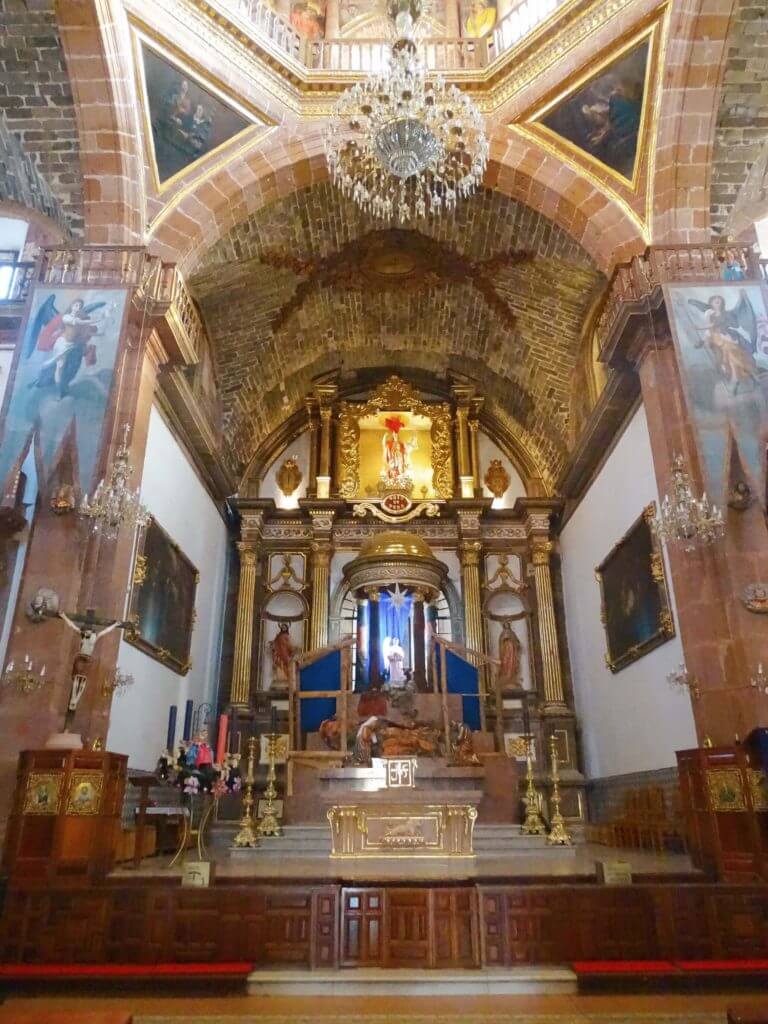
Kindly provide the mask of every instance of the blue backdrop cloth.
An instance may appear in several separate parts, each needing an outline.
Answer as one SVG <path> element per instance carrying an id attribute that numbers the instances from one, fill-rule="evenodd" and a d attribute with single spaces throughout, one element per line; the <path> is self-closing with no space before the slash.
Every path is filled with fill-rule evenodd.
<path id="1" fill-rule="evenodd" d="M 341 650 L 335 650 L 299 670 L 299 690 L 303 692 L 341 690 Z M 336 698 L 309 698 L 300 700 L 300 729 L 301 733 L 316 732 L 322 721 L 333 716 L 336 712 Z"/>
<path id="2" fill-rule="evenodd" d="M 479 730 L 481 726 L 478 668 L 448 649 L 446 657 L 447 693 L 462 695 L 462 708 L 463 722 L 473 730 Z"/>

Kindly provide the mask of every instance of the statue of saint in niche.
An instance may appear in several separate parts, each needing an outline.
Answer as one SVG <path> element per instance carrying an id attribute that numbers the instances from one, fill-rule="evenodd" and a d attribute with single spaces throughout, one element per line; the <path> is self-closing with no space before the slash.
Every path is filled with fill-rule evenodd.
<path id="1" fill-rule="evenodd" d="M 411 461 L 411 454 L 417 447 L 418 443 L 416 437 L 408 441 L 403 441 L 399 433 L 406 425 L 404 421 L 398 417 L 390 417 L 385 420 L 386 431 L 382 436 L 383 469 L 381 474 L 382 482 L 388 485 L 398 485 L 410 479 Z"/>
<path id="2" fill-rule="evenodd" d="M 278 632 L 268 645 L 271 654 L 273 670 L 272 677 L 272 684 L 281 687 L 287 687 L 290 677 L 290 666 L 291 658 L 299 650 L 291 642 L 289 622 L 279 622 Z"/>
<path id="3" fill-rule="evenodd" d="M 516 687 L 520 685 L 521 642 L 512 629 L 510 621 L 506 619 L 502 626 L 498 647 L 498 654 L 500 663 L 498 671 L 498 681 L 502 687 Z"/>

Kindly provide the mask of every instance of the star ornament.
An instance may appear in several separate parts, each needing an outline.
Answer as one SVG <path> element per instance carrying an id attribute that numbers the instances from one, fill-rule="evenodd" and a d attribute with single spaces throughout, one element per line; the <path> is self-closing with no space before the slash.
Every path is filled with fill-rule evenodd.
<path id="1" fill-rule="evenodd" d="M 400 584 L 396 582 L 394 590 L 388 590 L 387 592 L 391 600 L 392 606 L 396 609 L 400 609 L 406 604 L 407 595 L 405 591 L 401 589 Z"/>

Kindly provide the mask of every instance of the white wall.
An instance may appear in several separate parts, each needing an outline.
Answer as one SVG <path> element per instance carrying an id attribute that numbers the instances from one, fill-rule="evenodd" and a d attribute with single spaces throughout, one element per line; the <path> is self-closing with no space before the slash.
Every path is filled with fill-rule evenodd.
<path id="1" fill-rule="evenodd" d="M 152 408 L 141 488 L 141 501 L 198 569 L 200 577 L 196 598 L 197 621 L 192 636 L 191 655 L 192 667 L 186 676 L 181 676 L 122 640 L 117 661 L 120 669 L 132 675 L 135 681 L 123 694 L 114 696 L 107 745 L 111 751 L 128 754 L 130 768 L 152 769 L 166 742 L 169 705 L 176 704 L 178 708 L 176 739 L 182 736 L 186 700 L 193 699 L 196 708 L 201 702 L 214 702 L 216 694 L 226 579 L 227 549 L 227 531 L 223 521 L 186 455 L 157 409 Z"/>
<path id="2" fill-rule="evenodd" d="M 562 564 L 567 628 L 577 710 L 581 720 L 587 775 L 594 778 L 674 766 L 676 750 L 697 745 L 689 696 L 672 690 L 665 677 L 684 659 L 678 635 L 614 675 L 604 662 L 605 637 L 600 618 L 600 593 L 594 570 L 650 502 L 658 499 L 645 411 L 640 407 L 561 535 Z M 672 611 L 677 626 L 676 610 L 672 591 Z"/>

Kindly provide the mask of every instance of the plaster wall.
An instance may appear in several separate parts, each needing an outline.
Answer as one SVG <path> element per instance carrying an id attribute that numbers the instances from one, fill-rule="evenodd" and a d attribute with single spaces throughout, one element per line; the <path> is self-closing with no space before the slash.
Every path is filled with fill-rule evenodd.
<path id="1" fill-rule="evenodd" d="M 675 750 L 697 745 L 689 695 L 672 690 L 665 677 L 684 660 L 680 639 L 675 637 L 614 675 L 604 663 L 605 637 L 601 619 L 600 591 L 593 571 L 651 501 L 658 501 L 646 416 L 642 405 L 631 419 L 600 472 L 565 527 L 560 538 L 566 621 L 577 711 L 581 722 L 587 776 L 594 778 L 669 767 L 675 764 Z M 674 595 L 670 584 L 672 615 L 678 625 Z"/>
<path id="2" fill-rule="evenodd" d="M 120 645 L 117 664 L 121 670 L 131 674 L 136 682 L 122 694 L 114 696 L 107 742 L 108 750 L 129 754 L 129 767 L 139 769 L 151 769 L 165 746 L 169 707 L 174 704 L 178 707 L 176 737 L 181 739 L 186 701 L 192 699 L 196 709 L 203 702 L 214 702 L 217 688 L 227 563 L 227 534 L 224 522 L 184 451 L 157 409 L 153 408 L 150 417 L 148 438 L 141 488 L 141 501 L 200 571 L 200 579 L 196 596 L 197 621 L 192 636 L 191 653 L 192 667 L 186 676 L 180 675 L 124 641 Z"/>

